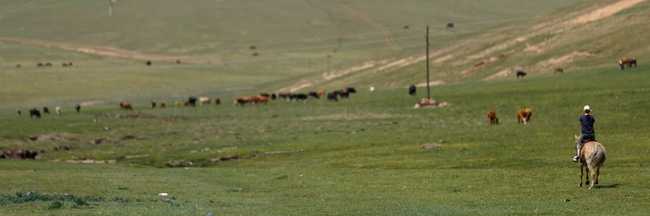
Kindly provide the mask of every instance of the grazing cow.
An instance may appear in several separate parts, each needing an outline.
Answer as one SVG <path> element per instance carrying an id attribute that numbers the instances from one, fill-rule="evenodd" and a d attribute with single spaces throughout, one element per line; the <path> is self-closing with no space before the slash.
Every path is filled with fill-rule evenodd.
<path id="1" fill-rule="evenodd" d="M 187 106 L 189 106 L 196 107 L 196 103 L 198 99 L 194 96 L 190 96 L 187 101 L 186 101 L 184 105 Z"/>
<path id="2" fill-rule="evenodd" d="M 199 104 L 202 105 L 210 104 L 212 103 L 212 99 L 208 97 L 202 96 L 203 97 L 199 97 Z"/>
<path id="3" fill-rule="evenodd" d="M 524 78 L 527 74 L 526 72 L 520 69 L 519 69 L 517 70 L 516 71 L 516 77 L 517 79 L 522 78 Z"/>
<path id="4" fill-rule="evenodd" d="M 133 110 L 133 108 L 131 104 L 129 102 L 125 101 L 121 101 L 119 104 L 120 108 L 122 109 L 129 110 Z"/>
<path id="5" fill-rule="evenodd" d="M 146 65 L 149 66 L 150 66 L 152 65 L 152 61 L 148 60 L 147 62 L 146 60 Z"/>
<path id="6" fill-rule="evenodd" d="M 160 108 L 166 108 L 167 107 L 166 102 L 162 101 L 164 102 L 160 102 Z"/>
<path id="7" fill-rule="evenodd" d="M 455 28 L 455 23 L 451 22 L 447 23 L 446 27 L 449 29 L 454 28 Z"/>
<path id="8" fill-rule="evenodd" d="M 636 58 L 623 58 L 618 61 L 618 64 L 621 70 L 625 70 L 625 66 L 629 67 L 627 68 L 632 68 L 632 67 L 636 68 L 637 66 L 637 62 Z"/>
<path id="9" fill-rule="evenodd" d="M 272 93 L 271 96 L 271 100 L 276 100 L 277 98 L 277 94 L 276 93 Z"/>
<path id="10" fill-rule="evenodd" d="M 290 99 L 290 98 L 292 94 L 290 93 L 284 92 L 280 92 L 282 93 L 278 93 L 278 97 L 282 99 Z"/>
<path id="11" fill-rule="evenodd" d="M 48 62 L 47 63 L 46 62 L 44 66 L 47 67 L 52 67 L 52 63 Z"/>
<path id="12" fill-rule="evenodd" d="M 564 69 L 560 67 L 556 68 L 555 67 L 554 72 L 555 74 L 559 74 L 564 73 Z"/>
<path id="13" fill-rule="evenodd" d="M 38 62 L 37 65 L 37 67 L 44 67 L 44 63 Z"/>
<path id="14" fill-rule="evenodd" d="M 604 146 L 600 143 L 595 141 L 590 141 L 581 145 L 579 159 L 580 157 L 580 170 L 581 168 L 580 182 L 579 186 L 582 187 L 583 185 L 583 176 L 586 169 L 585 185 L 589 185 L 589 189 L 592 189 L 594 185 L 599 183 L 599 179 L 600 169 L 604 164 L 607 158 L 606 154 L 606 150 Z M 574 136 L 577 144 L 581 142 L 580 136 Z"/>
<path id="15" fill-rule="evenodd" d="M 337 94 L 338 94 L 339 97 L 343 99 L 349 98 L 350 94 L 350 92 L 346 90 L 339 90 L 334 92 Z"/>
<path id="16" fill-rule="evenodd" d="M 246 96 L 244 97 L 240 97 L 235 99 L 234 103 L 238 105 L 242 105 L 242 106 L 246 104 L 265 104 L 268 102 L 269 98 L 270 97 L 260 96 Z"/>
<path id="17" fill-rule="evenodd" d="M 522 124 L 527 125 L 531 118 L 533 113 L 532 114 L 532 109 L 524 107 L 525 108 L 522 108 L 516 113 L 517 121 Z"/>
<path id="18" fill-rule="evenodd" d="M 414 96 L 417 94 L 417 89 L 416 85 L 413 84 L 409 86 L 408 93 L 409 95 Z"/>
<path id="19" fill-rule="evenodd" d="M 23 66 L 21 64 L 17 64 L 16 67 L 17 68 L 21 68 Z"/>
<path id="20" fill-rule="evenodd" d="M 76 104 L 74 107 L 74 108 L 78 114 L 79 112 L 80 114 L 81 109 L 81 105 L 80 104 Z"/>
<path id="21" fill-rule="evenodd" d="M 55 112 L 57 115 L 61 115 L 62 113 L 61 107 L 60 106 L 56 106 L 55 108 Z"/>
<path id="22" fill-rule="evenodd" d="M 30 116 L 33 119 L 40 119 L 41 117 L 41 113 L 38 109 L 34 108 L 33 108 L 29 110 Z"/>
<path id="23" fill-rule="evenodd" d="M 487 113 L 487 116 L 489 125 L 495 125 L 499 124 L 499 120 L 497 116 L 495 111 L 491 111 Z"/>
<path id="24" fill-rule="evenodd" d="M 42 109 L 44 114 L 48 114 L 49 116 L 50 112 L 50 111 L 48 107 L 44 106 Z"/>
<path id="25" fill-rule="evenodd" d="M 347 92 L 351 94 L 356 93 L 357 93 L 356 89 L 353 87 L 348 87 L 344 90 Z"/>
<path id="26" fill-rule="evenodd" d="M 155 101 L 151 101 L 151 108 L 154 109 L 157 107 L 157 102 Z"/>
<path id="27" fill-rule="evenodd" d="M 259 96 L 270 97 L 271 97 L 271 94 L 267 93 L 260 93 Z"/>
<path id="28" fill-rule="evenodd" d="M 338 94 L 335 92 L 329 92 L 331 93 L 327 93 L 327 100 L 332 101 L 336 101 L 334 102 L 338 101 Z"/>
<path id="29" fill-rule="evenodd" d="M 308 96 L 312 97 L 316 99 L 320 99 L 320 94 L 319 96 L 318 92 L 314 91 L 310 91 L 308 94 Z"/>
<path id="30" fill-rule="evenodd" d="M 0 151 L 0 158 L 3 159 L 9 159 L 28 160 L 35 160 L 38 155 L 38 151 L 26 150 L 20 149 L 17 149 L 13 150 L 8 150 Z"/>
<path id="31" fill-rule="evenodd" d="M 17 110 L 17 114 L 20 116 L 22 116 L 22 111 L 21 110 Z"/>
<path id="32" fill-rule="evenodd" d="M 290 100 L 301 101 L 307 100 L 308 99 L 308 95 L 303 93 L 295 93 L 297 94 L 292 94 L 289 96 Z"/>
<path id="33" fill-rule="evenodd" d="M 221 99 L 219 98 L 215 98 L 214 102 L 216 106 L 217 105 L 220 105 L 221 103 Z"/>
<path id="34" fill-rule="evenodd" d="M 182 63 L 180 59 L 177 59 L 176 62 L 176 64 L 181 64 Z"/>

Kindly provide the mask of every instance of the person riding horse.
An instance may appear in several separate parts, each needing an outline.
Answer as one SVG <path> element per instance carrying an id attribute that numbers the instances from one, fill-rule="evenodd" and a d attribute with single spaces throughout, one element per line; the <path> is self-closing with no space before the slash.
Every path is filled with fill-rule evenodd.
<path id="1" fill-rule="evenodd" d="M 578 162 L 580 158 L 579 159 L 579 154 L 580 150 L 585 143 L 593 141 L 596 141 L 595 135 L 594 124 L 596 121 L 594 117 L 591 113 L 592 111 L 589 105 L 585 105 L 583 109 L 584 111 L 583 115 L 580 116 L 579 119 L 581 126 L 581 131 L 580 142 L 577 142 L 576 149 L 576 154 L 573 158 L 573 162 Z"/>

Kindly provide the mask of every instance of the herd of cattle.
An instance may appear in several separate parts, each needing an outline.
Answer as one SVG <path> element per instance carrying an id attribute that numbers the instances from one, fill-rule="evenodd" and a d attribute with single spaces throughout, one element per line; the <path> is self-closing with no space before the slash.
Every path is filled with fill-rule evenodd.
<path id="1" fill-rule="evenodd" d="M 531 119 L 533 113 L 531 108 L 525 107 L 522 108 L 516 112 L 516 118 L 518 123 L 522 124 L 527 125 L 528 123 Z M 489 111 L 487 114 L 488 125 L 495 125 L 499 124 L 499 119 L 497 116 L 496 111 Z"/>
<path id="2" fill-rule="evenodd" d="M 266 104 L 271 100 L 301 101 L 305 101 L 311 98 L 316 99 L 327 98 L 327 100 L 336 102 L 342 99 L 348 99 L 353 94 L 357 93 L 356 87 L 348 87 L 343 89 L 337 90 L 331 92 L 319 91 L 312 91 L 305 93 L 291 93 L 287 92 L 277 93 L 260 93 L 259 95 L 238 97 L 233 100 L 233 104 L 243 106 L 249 104 Z M 220 98 L 212 98 L 204 96 L 198 97 L 194 96 L 190 96 L 186 101 L 176 101 L 174 105 L 177 107 L 195 107 L 198 105 L 208 105 L 212 104 L 219 105 L 222 103 Z M 39 119 L 46 115 L 51 114 L 50 108 L 45 105 L 42 109 L 34 108 L 28 110 L 29 114 L 32 119 Z M 166 108 L 168 105 L 166 101 L 151 101 L 151 108 Z M 126 110 L 134 110 L 134 106 L 129 101 L 122 101 L 118 104 L 120 108 Z M 77 104 L 73 107 L 77 113 L 81 112 L 82 104 Z M 55 109 L 55 113 L 58 115 L 62 115 L 62 108 L 58 105 Z M 23 112 L 22 110 L 17 110 L 17 115 L 22 116 Z M 411 89 L 408 94 L 412 94 Z"/>

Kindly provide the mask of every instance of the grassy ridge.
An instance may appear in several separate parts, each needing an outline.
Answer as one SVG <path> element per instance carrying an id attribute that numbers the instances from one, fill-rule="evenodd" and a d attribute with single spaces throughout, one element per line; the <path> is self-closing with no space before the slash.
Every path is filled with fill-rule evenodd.
<path id="1" fill-rule="evenodd" d="M 411 108 L 415 100 L 402 90 L 382 90 L 372 93 L 362 91 L 351 100 L 339 103 L 313 101 L 303 104 L 277 101 L 265 106 L 243 108 L 227 105 L 189 109 L 148 110 L 144 104 L 135 104 L 141 113 L 137 118 L 115 118 L 127 114 L 111 107 L 96 108 L 79 115 L 71 114 L 34 121 L 3 113 L 0 135 L 4 148 L 15 147 L 45 149 L 44 160 L 82 159 L 117 160 L 118 165 L 76 165 L 63 163 L 2 161 L 0 180 L 5 183 L 0 190 L 7 193 L 22 191 L 70 193 L 81 196 L 122 197 L 134 200 L 121 209 L 111 202 L 101 202 L 89 209 L 65 208 L 59 211 L 44 210 L 48 203 L 4 206 L 7 215 L 34 214 L 81 214 L 89 212 L 156 215 L 162 211 L 175 215 L 217 213 L 228 215 L 502 215 L 534 214 L 571 215 L 579 213 L 641 215 L 647 213 L 648 189 L 644 184 L 650 162 L 646 159 L 648 139 L 644 132 L 650 125 L 642 119 L 648 96 L 646 69 L 623 73 L 608 68 L 558 76 L 546 76 L 526 80 L 469 83 L 434 88 L 434 97 L 451 103 L 451 107 L 434 110 L 415 110 Z M 602 175 L 602 187 L 590 192 L 577 188 L 578 170 L 570 160 L 573 149 L 572 135 L 578 132 L 577 118 L 583 104 L 591 104 L 595 111 L 598 138 L 608 149 L 609 157 Z M 57 142 L 32 142 L 24 140 L 28 135 L 63 132 L 78 134 L 76 139 Z M 524 127 L 515 123 L 514 112 L 522 105 L 531 106 L 535 112 L 531 125 Z M 171 169 L 152 169 L 148 166 L 164 166 L 170 160 L 186 160 L 209 168 Z M 503 125 L 490 127 L 486 125 L 484 113 L 495 107 Z M 157 201 L 156 194 L 160 192 L 168 192 L 177 197 L 177 205 Z M 212 163 L 209 159 L 240 155 L 240 160 Z M 420 150 L 419 144 L 438 143 L 440 148 L 428 151 Z M 73 150 L 55 152 L 52 147 L 68 144 Z M 101 137 L 110 141 L 97 145 L 88 142 Z M 127 135 L 134 135 L 136 139 L 121 139 Z"/>

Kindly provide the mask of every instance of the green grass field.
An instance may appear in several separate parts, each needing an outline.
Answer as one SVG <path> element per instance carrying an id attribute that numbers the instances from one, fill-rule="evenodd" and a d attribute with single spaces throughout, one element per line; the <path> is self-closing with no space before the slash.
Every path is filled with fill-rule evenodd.
<path id="1" fill-rule="evenodd" d="M 23 149 L 42 151 L 37 160 L 0 160 L 0 215 L 229 215 L 648 215 L 650 199 L 649 121 L 644 120 L 650 103 L 650 70 L 644 63 L 650 56 L 648 1 L 595 21 L 579 25 L 568 24 L 577 17 L 619 1 L 547 0 L 540 2 L 510 0 L 376 1 L 316 1 L 278 0 L 272 4 L 257 1 L 197 0 L 189 2 L 168 0 L 117 0 L 110 18 L 107 13 L 107 1 L 4 0 L 0 5 L 0 150 Z M 585 103 L 595 109 L 597 137 L 608 149 L 608 158 L 601 173 L 601 184 L 593 190 L 578 187 L 579 167 L 570 160 L 574 152 L 574 134 L 579 133 L 578 117 Z M 277 91 L 303 83 L 311 84 L 302 91 L 356 86 L 359 93 L 344 101 L 311 100 L 304 102 L 273 101 L 266 105 L 240 107 L 232 104 L 232 97 Z M 442 109 L 413 109 L 415 102 L 426 95 L 422 87 L 416 96 L 407 95 L 406 85 L 424 83 L 423 31 L 426 24 L 432 25 L 432 79 L 444 84 L 432 88 L 433 98 L 451 103 Z M 190 95 L 220 97 L 224 104 L 189 108 L 172 106 Z M 39 120 L 29 119 L 27 108 L 62 106 L 62 116 L 50 114 Z M 615 61 L 622 56 L 636 56 L 640 63 L 637 69 L 619 72 Z M 534 109 L 531 125 L 518 125 L 514 113 L 524 105 Z M 121 57 L 83 53 L 79 49 L 102 50 L 110 47 Z M 495 109 L 502 124 L 487 126 L 486 112 Z M 530 73 L 525 79 L 516 80 L 508 72 L 520 66 Z M 117 104 L 124 99 L 132 102 L 136 111 L 119 110 Z M 150 109 L 150 100 L 165 101 L 171 106 L 165 109 Z M 83 102 L 96 103 L 75 114 L 71 106 Z M 53 62 L 54 68 L 36 68 L 36 62 Z M 60 67 L 66 61 L 74 61 L 74 68 Z M 143 65 L 147 58 L 155 59 L 152 67 Z M 449 21 L 457 24 L 453 30 L 444 27 Z M 553 74 L 555 68 L 565 68 L 565 73 Z M 182 59 L 185 64 L 172 63 L 175 58 Z M 420 148 L 427 143 L 434 149 Z"/>
<path id="2" fill-rule="evenodd" d="M 80 206 L 66 201 L 61 209 L 48 209 L 53 201 L 40 201 L 20 203 L 2 202 L 2 215 L 81 215 L 86 214 L 109 215 L 204 215 L 211 211 L 217 215 L 569 215 L 581 214 L 604 215 L 645 215 L 649 199 L 647 146 L 650 142 L 644 131 L 649 125 L 643 118 L 648 102 L 648 69 L 625 72 L 607 68 L 557 76 L 545 76 L 527 80 L 470 83 L 433 88 L 435 98 L 451 102 L 451 106 L 443 109 L 412 109 L 415 97 L 409 97 L 404 90 L 389 90 L 370 93 L 364 90 L 347 102 L 312 101 L 303 104 L 275 101 L 266 106 L 238 107 L 226 104 L 220 106 L 151 110 L 138 103 L 137 117 L 111 107 L 95 107 L 80 114 L 66 113 L 61 117 L 47 116 L 41 120 L 32 120 L 9 113 L 2 114 L 0 137 L 3 149 L 13 147 L 46 150 L 40 161 L 2 161 L 0 179 L 3 183 L 0 189 L 5 195 L 30 191 L 52 194 L 61 193 L 102 198 Z M 591 191 L 578 187 L 578 167 L 569 160 L 573 150 L 573 135 L 578 132 L 577 120 L 581 106 L 588 103 L 596 110 L 598 139 L 607 147 L 609 157 L 602 174 L 601 186 Z M 523 104 L 532 107 L 535 113 L 529 127 L 516 124 L 513 113 Z M 28 135 L 68 133 L 62 141 L 27 142 Z M 496 126 L 487 126 L 484 113 L 495 107 L 503 124 Z M 68 164 L 62 160 L 117 160 L 115 165 L 87 164 Z M 189 168 L 164 168 L 169 160 L 182 160 L 194 162 Z M 157 193 L 168 192 L 176 201 L 160 201 Z M 422 150 L 419 146 L 427 143 L 440 145 L 435 150 Z M 211 159 L 239 156 L 238 160 L 212 162 Z M 56 146 L 69 145 L 70 151 L 53 151 Z M 108 141 L 98 145 L 89 142 L 101 137 Z M 136 138 L 124 139 L 128 134 Z"/>

